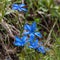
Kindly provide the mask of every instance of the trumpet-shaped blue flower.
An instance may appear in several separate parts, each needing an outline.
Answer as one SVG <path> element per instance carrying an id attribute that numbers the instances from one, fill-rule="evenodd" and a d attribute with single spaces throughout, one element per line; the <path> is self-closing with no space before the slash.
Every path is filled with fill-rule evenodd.
<path id="1" fill-rule="evenodd" d="M 17 46 L 24 46 L 27 42 L 27 36 L 22 36 L 24 37 L 20 38 L 17 36 L 15 36 L 15 38 L 14 45 Z"/>
<path id="2" fill-rule="evenodd" d="M 22 34 L 26 35 L 30 35 L 31 33 L 35 35 L 40 38 L 42 38 L 42 34 L 40 32 L 36 32 L 37 29 L 36 22 L 33 22 L 32 25 L 27 24 L 24 26 L 24 30 L 25 30 L 27 31 Z"/>
<path id="3" fill-rule="evenodd" d="M 22 47 L 28 42 L 31 44 L 27 46 L 30 48 L 38 50 L 36 51 L 43 53 L 41 54 L 45 54 L 48 49 L 49 48 L 45 48 L 43 45 L 43 42 L 40 41 L 39 43 L 38 38 L 36 38 L 36 36 L 40 38 L 42 38 L 42 34 L 39 32 L 37 32 L 37 29 L 36 22 L 33 22 L 31 25 L 27 24 L 25 24 L 24 29 L 23 36 L 24 37 L 20 38 L 17 36 L 15 36 L 15 38 L 14 45 L 17 46 L 22 46 Z M 24 6 L 25 5 L 20 5 L 20 7 Z M 18 8 L 13 8 L 16 10 Z M 17 5 L 16 4 L 16 6 L 17 6 Z M 27 41 L 27 39 L 28 39 L 28 40 Z"/>
<path id="4" fill-rule="evenodd" d="M 27 12 L 27 9 L 23 7 L 27 5 L 23 4 L 13 4 L 12 6 L 12 10 L 17 10 L 21 12 L 22 11 Z"/>

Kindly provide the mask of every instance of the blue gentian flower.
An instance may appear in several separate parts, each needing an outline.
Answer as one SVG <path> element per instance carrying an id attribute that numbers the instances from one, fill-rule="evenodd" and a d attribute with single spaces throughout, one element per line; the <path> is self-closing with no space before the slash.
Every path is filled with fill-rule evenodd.
<path id="1" fill-rule="evenodd" d="M 36 22 L 33 22 L 31 25 L 27 24 L 24 25 L 24 30 L 22 38 L 20 38 L 17 36 L 15 36 L 15 38 L 14 45 L 19 47 L 22 46 L 22 47 L 25 46 L 26 43 L 29 42 L 31 44 L 27 46 L 30 48 L 38 50 L 36 51 L 43 53 L 41 54 L 45 54 L 48 49 L 49 48 L 45 48 L 43 45 L 43 42 L 41 41 L 39 42 L 37 37 L 36 39 L 36 36 L 40 38 L 42 38 L 42 34 L 39 32 L 37 32 L 37 29 Z M 24 6 L 25 5 L 20 5 L 20 7 Z M 14 8 L 15 10 L 19 8 Z M 17 6 L 17 5 L 16 4 L 16 6 Z"/>
<path id="2" fill-rule="evenodd" d="M 14 45 L 17 46 L 24 46 L 27 42 L 27 36 L 22 36 L 24 37 L 20 38 L 17 36 L 15 36 L 15 38 Z"/>
<path id="3" fill-rule="evenodd" d="M 37 51 L 42 53 L 45 54 L 46 53 L 45 48 L 44 46 L 41 46 L 37 48 Z"/>
<path id="4" fill-rule="evenodd" d="M 33 42 L 30 41 L 30 44 L 29 48 L 33 48 L 34 49 L 38 48 L 39 44 L 38 46 L 38 39 Z"/>
<path id="5" fill-rule="evenodd" d="M 27 12 L 27 9 L 23 7 L 27 5 L 23 4 L 13 4 L 12 6 L 12 10 L 17 10 L 21 12 L 22 11 Z"/>
<path id="6" fill-rule="evenodd" d="M 42 34 L 40 32 L 36 32 L 37 29 L 36 22 L 33 22 L 32 25 L 27 24 L 24 26 L 24 30 L 27 30 L 22 34 L 26 35 L 30 35 L 31 33 L 35 35 L 40 38 L 42 38 Z"/>

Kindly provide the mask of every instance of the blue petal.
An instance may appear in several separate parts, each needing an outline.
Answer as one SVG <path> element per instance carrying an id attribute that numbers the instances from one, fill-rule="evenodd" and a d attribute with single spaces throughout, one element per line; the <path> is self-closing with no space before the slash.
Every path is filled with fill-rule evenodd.
<path id="1" fill-rule="evenodd" d="M 42 53 L 44 53 L 42 54 L 46 53 L 44 46 L 40 46 L 37 50 Z"/>
<path id="2" fill-rule="evenodd" d="M 22 40 L 17 36 L 15 36 L 15 41 L 20 42 Z"/>
<path id="3" fill-rule="evenodd" d="M 29 33 L 30 38 L 29 36 L 30 42 L 34 40 L 35 36 L 32 32 L 30 35 Z"/>
<path id="4" fill-rule="evenodd" d="M 21 39 L 22 41 L 26 41 L 27 40 L 27 36 L 23 36 Z"/>
<path id="5" fill-rule="evenodd" d="M 29 46 L 29 48 L 35 48 L 33 46 Z"/>
<path id="6" fill-rule="evenodd" d="M 31 31 L 31 26 L 30 26 L 27 24 L 25 24 L 24 29 L 25 30 Z"/>
<path id="7" fill-rule="evenodd" d="M 39 46 L 31 45 L 30 45 L 29 48 L 31 48 L 35 49 Z"/>
<path id="8" fill-rule="evenodd" d="M 37 38 L 35 41 L 35 44 L 39 44 L 37 43 L 39 42 Z"/>
<path id="9" fill-rule="evenodd" d="M 18 10 L 19 7 L 18 4 L 13 4 L 12 7 L 13 10 Z"/>
<path id="10" fill-rule="evenodd" d="M 20 42 L 14 41 L 14 45 L 17 46 L 24 46 L 25 44 L 25 42 L 21 41 Z"/>
<path id="11" fill-rule="evenodd" d="M 23 36 L 21 39 L 17 36 L 15 36 L 15 38 L 14 45 L 17 46 L 24 46 L 25 45 L 27 41 L 26 42 L 27 36 Z"/>
<path id="12" fill-rule="evenodd" d="M 27 31 L 22 33 L 25 35 L 27 35 L 31 32 Z"/>
<path id="13" fill-rule="evenodd" d="M 36 22 L 33 22 L 31 26 L 31 31 L 33 32 L 37 29 L 36 26 Z"/>
<path id="14" fill-rule="evenodd" d="M 19 4 L 19 8 L 20 6 L 21 8 L 27 5 L 23 4 Z"/>
<path id="15" fill-rule="evenodd" d="M 35 35 L 40 38 L 42 38 L 42 34 L 40 32 L 36 32 Z"/>
<path id="16" fill-rule="evenodd" d="M 23 36 L 21 40 L 22 40 L 22 44 L 25 45 L 28 41 L 27 40 L 27 36 Z"/>
<path id="17" fill-rule="evenodd" d="M 21 13 L 22 10 L 19 6 L 18 11 L 20 11 Z"/>
<path id="18" fill-rule="evenodd" d="M 17 42 L 12 43 L 16 46 L 21 46 L 21 43 Z"/>
<path id="19" fill-rule="evenodd" d="M 26 12 L 29 11 L 25 8 L 21 8 L 21 10 Z"/>
<path id="20" fill-rule="evenodd" d="M 39 46 L 38 43 L 39 42 L 37 38 L 34 43 L 35 43 L 35 47 L 38 47 Z"/>
<path id="21" fill-rule="evenodd" d="M 36 49 L 38 46 L 38 40 L 34 41 L 36 42 L 30 43 L 30 48 L 32 48 Z"/>

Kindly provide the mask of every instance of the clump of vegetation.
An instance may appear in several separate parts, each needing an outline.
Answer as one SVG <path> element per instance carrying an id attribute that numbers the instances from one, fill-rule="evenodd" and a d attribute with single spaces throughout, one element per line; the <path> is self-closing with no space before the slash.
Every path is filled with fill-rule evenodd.
<path id="1" fill-rule="evenodd" d="M 0 0 L 0 60 L 60 60 L 60 23 L 59 25 L 60 21 L 60 5 L 56 4 L 57 3 L 53 0 Z"/>

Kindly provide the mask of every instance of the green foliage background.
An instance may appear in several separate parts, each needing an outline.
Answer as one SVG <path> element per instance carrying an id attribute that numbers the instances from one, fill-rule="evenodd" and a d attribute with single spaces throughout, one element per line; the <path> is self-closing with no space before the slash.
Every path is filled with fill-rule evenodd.
<path id="1" fill-rule="evenodd" d="M 49 32 L 46 30 L 43 30 L 45 29 L 41 26 L 39 25 L 44 23 L 43 22 L 43 21 L 47 21 L 47 25 L 45 24 L 44 26 L 48 27 L 46 28 L 49 29 L 50 32 L 50 30 L 55 21 L 57 20 L 57 23 L 54 29 L 53 30 L 52 35 L 51 33 L 52 40 L 56 41 L 55 42 L 51 44 L 54 46 L 49 48 L 51 49 L 45 54 L 47 55 L 44 55 L 40 53 L 35 52 L 35 50 L 31 49 L 29 49 L 26 47 L 25 46 L 21 53 L 19 53 L 15 54 L 19 57 L 19 60 L 60 60 L 60 5 L 54 4 L 56 3 L 52 0 L 25 0 L 25 2 L 28 7 L 28 11 L 25 15 L 25 17 L 23 23 L 21 24 L 18 23 L 17 25 L 17 29 L 21 30 L 20 31 L 21 34 L 23 29 L 22 28 L 22 27 L 24 24 L 25 23 L 28 21 L 28 23 L 32 23 L 33 21 L 37 21 L 36 22 L 38 26 L 38 30 L 41 31 L 42 31 L 43 37 L 42 41 L 43 40 L 44 43 L 46 41 L 46 37 L 47 37 Z M 16 22 L 18 22 L 18 16 L 20 13 L 16 11 L 11 10 L 11 9 L 10 5 L 11 7 L 13 3 L 21 3 L 21 0 L 10 0 L 12 1 L 8 0 L 0 0 L 0 24 L 2 19 L 4 16 L 8 16 L 5 18 L 7 19 L 7 23 L 11 24 L 12 25 L 16 25 Z M 6 33 L 5 32 L 7 31 L 3 30 L 5 29 L 0 26 L 0 31 L 2 31 L 5 35 Z M 14 17 L 12 18 L 9 17 L 9 14 L 12 13 Z M 14 15 L 15 12 L 16 15 Z M 6 38 L 6 35 L 5 36 Z"/>

